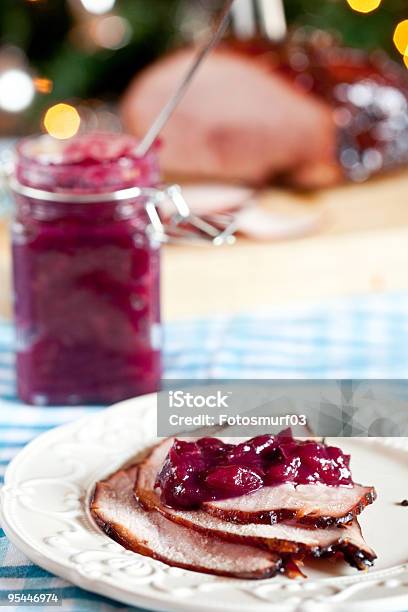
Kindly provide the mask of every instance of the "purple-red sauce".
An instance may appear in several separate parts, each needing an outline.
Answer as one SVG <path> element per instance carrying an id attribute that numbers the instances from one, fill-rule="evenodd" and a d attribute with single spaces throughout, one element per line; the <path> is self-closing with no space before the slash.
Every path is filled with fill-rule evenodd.
<path id="1" fill-rule="evenodd" d="M 259 436 L 237 445 L 229 444 L 214 438 L 203 438 L 191 443 L 176 439 L 157 478 L 156 486 L 160 488 L 163 503 L 177 509 L 189 509 L 196 508 L 204 501 L 219 500 L 249 494 L 263 487 L 290 483 L 295 485 L 320 483 L 332 486 L 352 485 L 353 481 L 349 465 L 351 456 L 345 454 L 338 448 L 309 440 L 299 441 L 294 439 L 290 430 L 285 430 L 276 436 L 268 435 Z"/>
<path id="2" fill-rule="evenodd" d="M 161 373 L 159 283 L 160 258 L 158 245 L 147 231 L 149 224 L 142 198 L 133 198 L 118 202 L 112 197 L 104 197 L 91 203 L 79 202 L 77 196 L 112 192 L 131 187 L 149 187 L 157 185 L 160 179 L 156 151 L 140 159 L 135 152 L 137 142 L 131 137 L 115 134 L 88 134 L 63 143 L 44 137 L 29 139 L 19 145 L 16 177 L 20 184 L 48 192 L 68 194 L 73 199 L 63 203 L 16 193 L 16 215 L 13 231 L 15 314 L 17 334 L 17 369 L 18 391 L 21 400 L 34 404 L 109 403 L 158 389 Z"/>

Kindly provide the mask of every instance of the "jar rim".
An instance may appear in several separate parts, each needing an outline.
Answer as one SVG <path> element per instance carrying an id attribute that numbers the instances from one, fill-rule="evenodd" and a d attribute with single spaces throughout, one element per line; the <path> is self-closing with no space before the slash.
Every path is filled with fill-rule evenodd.
<path id="1" fill-rule="evenodd" d="M 72 203 L 100 203 L 106 201 L 122 201 L 141 197 L 145 197 L 157 199 L 163 191 L 160 187 L 131 187 L 110 192 L 84 193 L 78 193 L 59 191 L 59 192 L 43 190 L 25 185 L 20 182 L 15 178 L 10 178 L 10 188 L 15 193 L 32 199 L 36 199 L 49 202 Z"/>
<path id="2" fill-rule="evenodd" d="M 137 138 L 124 133 L 88 132 L 60 142 L 46 134 L 29 136 L 19 141 L 16 148 L 15 173 L 16 180 L 23 185 L 46 192 L 81 194 L 87 195 L 111 193 L 137 187 L 154 187 L 160 184 L 160 174 L 157 147 L 153 147 L 145 156 L 136 156 Z M 64 201 L 66 199 L 54 198 L 54 201 Z"/>
<path id="3" fill-rule="evenodd" d="M 114 138 L 125 140 L 133 143 L 134 151 L 130 147 L 122 157 L 141 162 L 150 153 L 156 153 L 160 145 L 157 140 L 147 155 L 140 156 L 136 155 L 136 151 L 138 142 L 136 138 L 123 132 L 96 131 L 83 133 L 66 140 L 59 140 L 54 138 L 48 134 L 32 134 L 21 139 L 16 143 L 15 148 L 19 157 L 33 164 L 44 167 L 65 167 L 75 165 L 81 162 L 81 158 L 63 158 L 64 148 L 69 147 L 74 141 L 78 142 L 83 141 L 87 138 L 92 139 L 110 139 Z M 107 156 L 106 158 L 94 158 L 94 165 L 99 165 L 101 162 L 105 164 L 111 164 L 117 162 L 117 158 Z M 47 146 L 42 150 L 41 144 L 47 142 Z"/>

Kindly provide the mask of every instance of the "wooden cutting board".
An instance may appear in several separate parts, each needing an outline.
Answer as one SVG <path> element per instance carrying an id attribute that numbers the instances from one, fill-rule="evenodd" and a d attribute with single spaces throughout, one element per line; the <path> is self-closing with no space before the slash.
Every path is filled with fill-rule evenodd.
<path id="1" fill-rule="evenodd" d="M 280 242 L 254 242 L 241 238 L 233 247 L 165 247 L 163 259 L 163 307 L 165 319 L 212 315 L 216 313 L 233 313 L 267 308 L 286 303 L 383 291 L 408 290 L 408 171 L 375 180 L 363 185 L 348 185 L 305 196 L 273 188 L 261 194 L 262 205 L 268 210 L 286 211 L 294 215 L 312 211 L 321 217 L 321 227 L 312 235 L 296 240 Z M 11 307 L 9 242 L 7 224 L 3 221 L 0 225 L 0 314 L 9 316 Z"/>

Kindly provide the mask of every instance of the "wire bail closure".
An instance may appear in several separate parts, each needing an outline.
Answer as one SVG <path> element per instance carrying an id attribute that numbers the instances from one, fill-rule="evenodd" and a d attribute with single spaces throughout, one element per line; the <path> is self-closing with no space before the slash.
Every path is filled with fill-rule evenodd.
<path id="1" fill-rule="evenodd" d="M 234 234 L 236 230 L 235 221 L 233 215 L 227 214 L 211 218 L 203 218 L 193 213 L 183 195 L 181 186 L 174 184 L 159 190 L 146 204 L 146 210 L 157 238 L 163 242 L 175 244 L 193 244 L 198 246 L 211 244 L 217 246 L 234 244 L 236 239 Z M 163 210 L 169 202 L 174 207 L 175 212 L 166 216 L 163 222 L 159 212 L 160 210 L 163 216 Z"/>
<path id="2" fill-rule="evenodd" d="M 53 202 L 70 203 L 98 203 L 112 201 L 119 202 L 131 199 L 142 198 L 146 199 L 145 207 L 155 239 L 163 243 L 205 245 L 212 244 L 216 246 L 235 244 L 235 235 L 236 227 L 233 215 L 228 214 L 205 218 L 194 214 L 191 210 L 183 195 L 181 186 L 175 184 L 168 186 L 147 188 L 143 187 L 133 187 L 108 193 L 78 194 L 63 192 L 52 192 L 31 187 L 19 183 L 14 176 L 10 176 L 7 181 L 10 191 L 31 199 Z M 175 210 L 169 214 L 168 209 L 169 202 Z"/>

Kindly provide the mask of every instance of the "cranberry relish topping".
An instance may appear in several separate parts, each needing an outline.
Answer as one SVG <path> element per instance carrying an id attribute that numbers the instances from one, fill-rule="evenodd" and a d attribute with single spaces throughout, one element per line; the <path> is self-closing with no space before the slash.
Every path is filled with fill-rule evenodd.
<path id="1" fill-rule="evenodd" d="M 188 509 L 197 508 L 202 502 L 229 498 L 249 494 L 265 486 L 274 486 L 289 482 L 295 485 L 320 483 L 332 486 L 352 485 L 353 481 L 349 466 L 350 456 L 345 454 L 338 448 L 309 440 L 299 441 L 294 439 L 290 430 L 285 430 L 276 436 L 268 435 L 259 436 L 237 445 L 225 443 L 215 438 L 203 438 L 191 443 L 176 439 L 156 480 L 156 487 L 160 487 L 163 504 L 178 509 Z"/>

